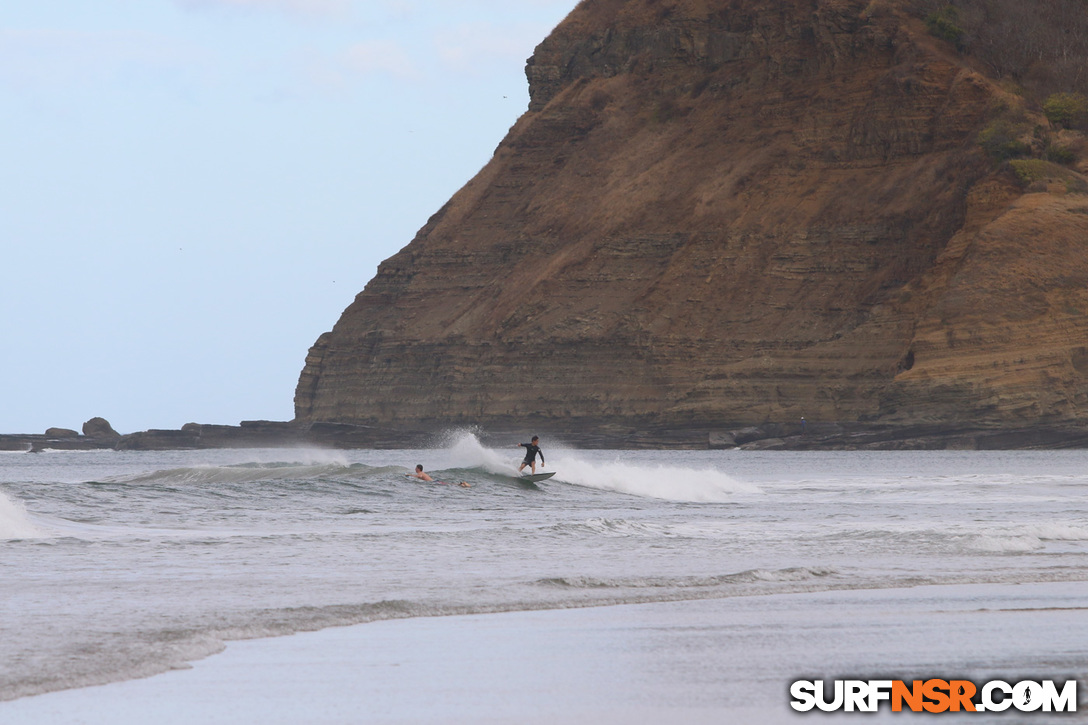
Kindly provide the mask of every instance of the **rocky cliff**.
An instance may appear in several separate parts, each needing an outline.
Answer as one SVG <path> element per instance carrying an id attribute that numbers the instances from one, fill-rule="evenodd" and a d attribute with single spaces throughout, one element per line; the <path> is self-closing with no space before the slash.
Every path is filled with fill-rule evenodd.
<path id="1" fill-rule="evenodd" d="M 528 425 L 543 430 L 583 430 L 604 426 L 627 430 L 716 429 L 801 419 L 876 424 L 1000 427 L 1078 423 L 1088 416 L 1088 200 L 1078 171 L 1041 161 L 1020 175 L 979 146 L 980 134 L 1004 114 L 1041 129 L 1028 104 L 987 76 L 895 0 L 586 0 L 539 46 L 527 65 L 531 106 L 498 147 L 491 162 L 431 218 L 410 244 L 381 265 L 376 276 L 310 351 L 295 394 L 296 420 L 416 428 L 449 425 Z"/>

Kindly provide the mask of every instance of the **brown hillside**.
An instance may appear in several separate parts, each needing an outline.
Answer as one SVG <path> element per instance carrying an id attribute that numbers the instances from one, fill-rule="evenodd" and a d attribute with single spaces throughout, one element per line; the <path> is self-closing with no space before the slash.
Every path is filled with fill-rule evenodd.
<path id="1" fill-rule="evenodd" d="M 1007 426 L 1083 420 L 1088 414 L 1088 213 L 1080 175 L 1052 164 L 1015 173 L 986 155 L 975 140 L 1002 114 L 1028 129 L 1027 153 L 1038 153 L 1029 128 L 1047 121 L 1035 115 L 897 3 L 862 0 L 585 0 L 537 49 L 527 68 L 532 102 L 487 166 L 443 207 L 403 250 L 382 264 L 377 275 L 310 351 L 296 391 L 296 419 L 391 426 L 524 424 L 556 429 L 612 424 L 636 429 L 717 428 L 796 419 Z"/>

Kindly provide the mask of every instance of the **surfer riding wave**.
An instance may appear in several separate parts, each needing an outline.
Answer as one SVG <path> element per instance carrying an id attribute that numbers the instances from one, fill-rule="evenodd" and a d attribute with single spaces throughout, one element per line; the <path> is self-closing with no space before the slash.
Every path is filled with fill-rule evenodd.
<path id="1" fill-rule="evenodd" d="M 529 443 L 519 443 L 518 446 L 526 448 L 525 458 L 518 468 L 520 474 L 527 465 L 531 467 L 532 474 L 536 474 L 536 457 L 539 453 L 542 467 L 545 463 L 544 454 L 538 445 L 539 437 L 534 435 Z"/>

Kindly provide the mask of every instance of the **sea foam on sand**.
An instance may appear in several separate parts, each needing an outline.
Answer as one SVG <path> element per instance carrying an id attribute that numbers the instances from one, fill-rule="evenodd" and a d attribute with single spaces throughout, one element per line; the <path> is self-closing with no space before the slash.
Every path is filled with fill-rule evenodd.
<path id="1" fill-rule="evenodd" d="M 1081 625 L 1088 602 L 1088 587 L 1082 582 L 1036 584 L 927 586 L 904 589 L 853 590 L 385 621 L 278 638 L 231 643 L 224 653 L 195 663 L 193 669 L 162 674 L 146 679 L 48 694 L 0 704 L 0 722 L 45 725 L 161 725 L 391 723 L 590 725 L 669 723 L 794 723 L 813 719 L 789 709 L 789 684 L 796 679 L 966 677 L 976 681 L 1048 677 L 1063 680 L 1081 671 L 1088 651 L 1088 630 Z M 838 714 L 817 717 L 820 722 L 897 721 L 906 716 L 883 709 L 878 715 Z M 1064 722 L 1061 714 L 1032 713 L 1032 723 Z M 946 714 L 946 722 L 990 722 L 972 715 Z"/>

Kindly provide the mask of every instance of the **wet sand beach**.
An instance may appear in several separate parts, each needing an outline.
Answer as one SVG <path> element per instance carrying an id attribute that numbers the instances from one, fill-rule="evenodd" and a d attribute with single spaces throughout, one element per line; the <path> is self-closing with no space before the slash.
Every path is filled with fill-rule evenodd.
<path id="1" fill-rule="evenodd" d="M 563 724 L 836 722 L 910 719 L 913 715 L 889 713 L 886 704 L 879 715 L 795 713 L 789 708 L 789 683 L 798 678 L 965 677 L 975 680 L 1081 676 L 1088 674 L 1088 630 L 1082 626 L 1088 606 L 1088 584 L 1068 582 L 1007 585 L 920 586 L 911 588 L 830 591 L 568 609 L 390 620 L 276 638 L 231 642 L 223 653 L 195 662 L 193 667 L 144 679 L 53 693 L 0 704 L 0 722 L 42 725 L 181 725 L 185 724 L 500 723 Z M 945 722 L 1011 722 L 1009 715 L 946 715 Z M 1070 715 L 1034 713 L 1031 722 L 1068 722 Z"/>

